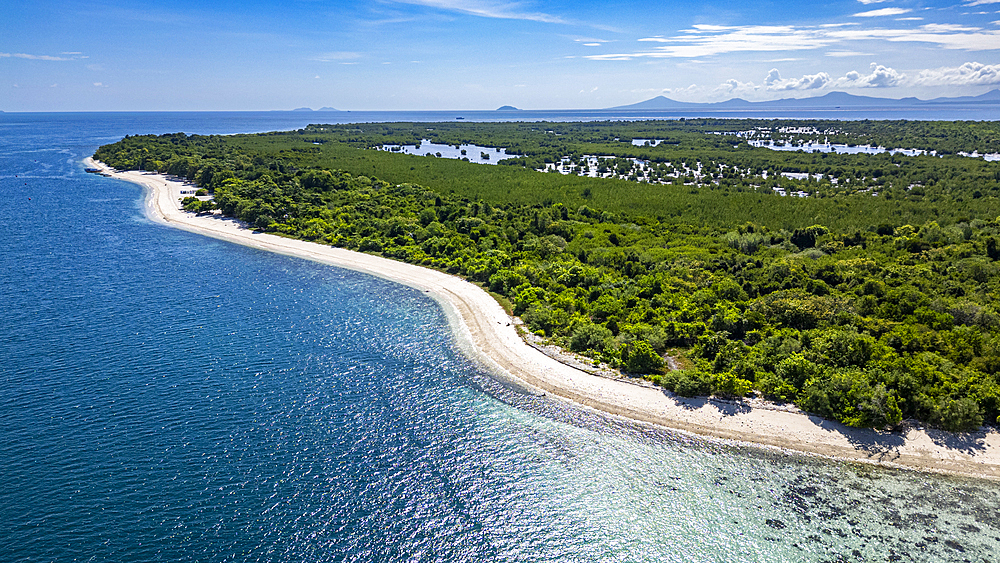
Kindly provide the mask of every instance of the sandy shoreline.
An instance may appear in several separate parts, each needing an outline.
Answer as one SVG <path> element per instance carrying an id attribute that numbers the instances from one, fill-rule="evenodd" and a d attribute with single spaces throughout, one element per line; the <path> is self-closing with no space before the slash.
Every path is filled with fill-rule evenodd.
<path id="1" fill-rule="evenodd" d="M 838 459 L 872 463 L 901 468 L 1000 480 L 1000 433 L 993 430 L 967 434 L 953 434 L 932 429 L 910 429 L 903 433 L 888 433 L 848 428 L 838 423 L 795 412 L 745 407 L 737 404 L 673 397 L 661 390 L 590 375 L 556 361 L 523 342 L 506 312 L 483 289 L 456 277 L 433 270 L 362 253 L 251 231 L 218 216 L 195 216 L 179 209 L 180 190 L 190 190 L 194 187 L 162 175 L 142 172 L 115 172 L 100 163 L 87 158 L 86 166 L 105 169 L 111 177 L 136 183 L 147 187 L 144 208 L 148 218 L 177 228 L 265 250 L 285 254 L 375 275 L 424 291 L 441 304 L 463 350 L 492 372 L 558 397 L 614 415 L 708 437 Z"/>

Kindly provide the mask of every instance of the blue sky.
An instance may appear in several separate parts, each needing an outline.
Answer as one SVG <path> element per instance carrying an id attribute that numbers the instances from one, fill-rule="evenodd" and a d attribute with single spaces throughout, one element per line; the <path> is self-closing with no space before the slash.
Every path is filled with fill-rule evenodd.
<path id="1" fill-rule="evenodd" d="M 359 2 L 316 0 L 214 2 L 179 0 L 120 2 L 6 0 L 0 28 L 0 111 L 200 110 L 261 110 L 327 106 L 351 110 L 492 109 L 507 104 L 527 109 L 601 108 L 633 103 L 659 95 L 685 101 L 720 101 L 735 97 L 753 100 L 814 96 L 834 91 L 893 98 L 977 95 L 1000 86 L 1000 0 L 891 0 L 648 2 L 608 1 L 374 0 Z"/>

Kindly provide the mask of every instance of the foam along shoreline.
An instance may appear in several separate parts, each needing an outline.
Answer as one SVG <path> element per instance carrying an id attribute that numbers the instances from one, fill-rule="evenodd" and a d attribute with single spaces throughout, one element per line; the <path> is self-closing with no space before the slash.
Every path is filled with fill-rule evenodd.
<path id="1" fill-rule="evenodd" d="M 214 215 L 194 215 L 180 208 L 181 190 L 187 192 L 194 187 L 178 179 L 147 172 L 118 172 L 89 157 L 84 165 L 102 169 L 112 177 L 145 186 L 144 210 L 148 218 L 180 229 L 268 251 L 275 252 L 374 275 L 426 292 L 442 305 L 462 350 L 499 378 L 603 412 L 706 437 L 824 457 L 922 471 L 1000 480 L 1000 433 L 993 429 L 958 435 L 932 429 L 909 429 L 900 434 L 850 428 L 835 422 L 797 412 L 759 408 L 702 399 L 684 399 L 654 388 L 589 374 L 558 362 L 523 342 L 512 319 L 490 295 L 474 284 L 441 272 L 372 255 L 249 230 L 233 220 Z"/>

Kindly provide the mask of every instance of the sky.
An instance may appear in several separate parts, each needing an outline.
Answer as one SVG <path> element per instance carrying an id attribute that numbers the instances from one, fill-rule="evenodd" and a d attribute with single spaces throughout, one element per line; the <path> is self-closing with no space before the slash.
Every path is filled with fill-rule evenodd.
<path id="1" fill-rule="evenodd" d="M 681 101 L 766 100 L 818 96 L 834 91 L 888 98 L 979 95 L 1000 86 L 1000 0 L 656 1 L 622 1 L 372 0 L 352 2 L 333 0 L 177 0 L 100 2 L 57 0 L 0 0 L 0 111 L 194 111 L 263 110 L 330 107 L 345 110 L 491 110 L 505 104 L 524 109 L 598 109 L 634 103 L 661 95 Z"/>

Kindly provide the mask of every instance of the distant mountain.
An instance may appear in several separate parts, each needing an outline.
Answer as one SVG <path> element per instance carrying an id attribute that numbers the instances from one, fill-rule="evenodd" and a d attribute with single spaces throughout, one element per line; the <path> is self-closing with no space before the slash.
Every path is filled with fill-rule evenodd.
<path id="1" fill-rule="evenodd" d="M 513 106 L 507 105 L 506 105 L 499 107 L 496 111 L 521 111 L 517 108 Z"/>
<path id="2" fill-rule="evenodd" d="M 651 99 L 633 104 L 608 108 L 614 110 L 659 110 L 663 109 L 668 110 L 672 109 L 695 108 L 713 104 L 681 102 L 671 99 L 661 95 Z"/>
<path id="3" fill-rule="evenodd" d="M 995 89 L 978 96 L 970 96 L 951 98 L 938 98 L 930 100 L 926 103 L 1000 103 L 1000 89 Z"/>
<path id="4" fill-rule="evenodd" d="M 318 111 L 340 111 L 335 108 L 331 107 L 321 107 Z"/>
<path id="5" fill-rule="evenodd" d="M 313 111 L 311 108 L 307 107 L 300 107 L 302 108 L 297 108 L 291 111 L 302 112 L 309 112 Z"/>
<path id="6" fill-rule="evenodd" d="M 912 97 L 899 99 L 859 96 L 842 92 L 832 92 L 822 96 L 807 98 L 787 98 L 776 100 L 751 102 L 737 97 L 723 102 L 703 103 L 682 102 L 661 96 L 634 104 L 609 108 L 613 110 L 660 110 L 705 109 L 822 108 L 864 107 L 905 108 L 946 104 L 1000 104 L 1000 89 L 996 89 L 981 95 L 951 98 L 938 98 L 931 100 L 922 100 Z"/>

